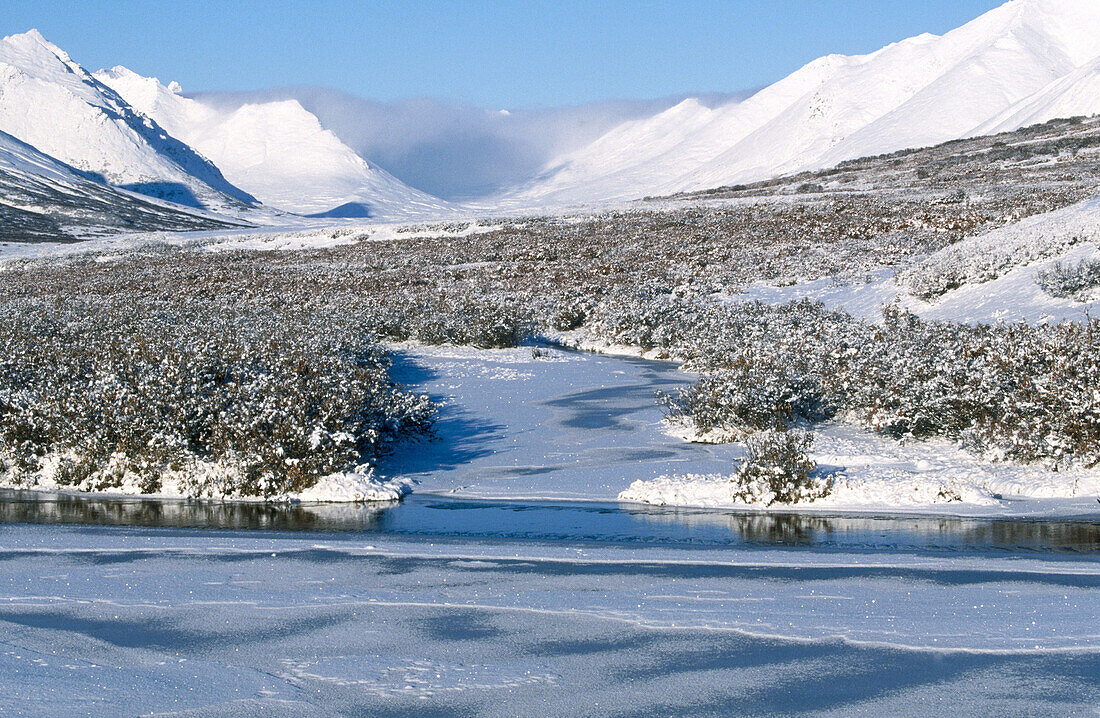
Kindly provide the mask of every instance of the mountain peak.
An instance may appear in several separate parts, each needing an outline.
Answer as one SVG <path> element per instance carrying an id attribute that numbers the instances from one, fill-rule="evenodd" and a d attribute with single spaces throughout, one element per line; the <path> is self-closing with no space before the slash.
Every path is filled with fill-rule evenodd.
<path id="1" fill-rule="evenodd" d="M 142 77 L 123 65 L 117 65 L 109 69 L 102 69 L 94 73 L 96 76 L 105 75 L 111 78 L 116 79 L 135 77 Z M 154 80 L 157 78 L 149 78 Z"/>
<path id="2" fill-rule="evenodd" d="M 23 33 L 10 35 L 0 39 L 0 44 L 8 47 L 10 51 L 15 51 L 27 58 L 46 59 L 58 60 L 68 65 L 73 63 L 70 56 L 62 49 L 49 41 L 36 29 L 33 28 Z M 48 59 L 47 55 L 53 57 Z"/>
<path id="3" fill-rule="evenodd" d="M 116 81 L 128 81 L 146 84 L 173 94 L 182 94 L 182 86 L 177 81 L 171 81 L 166 84 L 161 82 L 157 77 L 146 77 L 122 65 L 117 65 L 109 69 L 101 69 L 92 74 L 101 81 L 107 80 Z M 110 86 L 110 82 L 104 83 Z"/>
<path id="4" fill-rule="evenodd" d="M 5 42 L 16 44 L 36 43 L 56 50 L 56 46 L 51 43 L 35 28 L 31 28 L 25 32 L 12 34 L 1 39 Z"/>
<path id="5" fill-rule="evenodd" d="M 68 54 L 45 39 L 40 32 L 34 30 L 0 39 L 0 64 L 6 67 L 0 74 L 0 92 L 5 100 L 0 104 L 0 129 L 45 153 L 103 181 L 163 199 L 216 210 L 238 211 L 242 204 L 253 204 L 256 199 L 228 183 L 214 165 L 133 108 L 129 103 L 71 59 Z"/>

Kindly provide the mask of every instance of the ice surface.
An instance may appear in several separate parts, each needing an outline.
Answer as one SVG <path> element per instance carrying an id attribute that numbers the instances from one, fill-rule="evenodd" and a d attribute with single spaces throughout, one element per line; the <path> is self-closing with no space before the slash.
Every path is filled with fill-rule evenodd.
<path id="1" fill-rule="evenodd" d="M 416 481 L 415 491 L 488 499 L 536 499 L 623 500 L 666 505 L 736 507 L 729 481 L 741 463 L 741 445 L 688 443 L 666 424 L 655 398 L 657 390 L 671 392 L 693 379 L 665 362 L 555 350 L 536 360 L 529 349 L 485 350 L 405 344 L 396 347 L 396 379 L 442 403 L 437 440 L 405 447 L 383 465 L 381 477 Z M 781 508 L 803 511 L 891 511 L 960 515 L 1095 515 L 1100 486 L 1100 470 L 1063 470 L 987 462 L 947 441 L 898 441 L 840 421 L 815 427 L 814 456 L 823 471 L 834 474 L 834 494 L 814 503 Z"/>
<path id="2" fill-rule="evenodd" d="M 900 555 L 749 547 L 701 551 L 526 542 L 418 541 L 392 537 L 331 536 L 8 525 L 0 527 L 0 627 L 0 713 L 61 716 L 95 713 L 226 716 L 439 713 L 592 715 L 703 714 L 925 715 L 933 709 L 952 714 L 1086 714 L 1099 700 L 1098 564 L 1087 556 L 1030 557 L 1011 553 Z"/>

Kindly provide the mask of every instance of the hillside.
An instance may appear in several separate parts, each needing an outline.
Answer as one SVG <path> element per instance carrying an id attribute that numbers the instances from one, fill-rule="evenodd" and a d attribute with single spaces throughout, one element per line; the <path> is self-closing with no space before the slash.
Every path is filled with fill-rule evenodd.
<path id="1" fill-rule="evenodd" d="M 1052 208 L 1064 204 L 1053 196 L 1063 191 L 1076 202 L 1100 187 L 1100 116 L 1056 119 L 1011 131 L 945 142 L 940 144 L 848 160 L 829 168 L 792 174 L 768 180 L 717 187 L 701 191 L 680 193 L 663 198 L 685 201 L 773 197 L 797 195 L 811 200 L 856 194 L 907 197 L 964 195 L 972 205 L 998 196 L 1024 204 L 1044 194 L 1051 194 Z"/>
<path id="2" fill-rule="evenodd" d="M 507 197 L 512 203 L 545 204 L 617 200 L 703 189 L 829 166 L 853 158 L 930 145 L 980 133 L 1013 129 L 1052 117 L 1100 112 L 1100 96 L 1088 90 L 1095 82 L 1100 46 L 1100 4 L 1089 0 L 1014 0 L 943 36 L 920 35 L 863 56 L 827 55 L 746 100 L 713 108 L 691 99 L 653 117 L 623 124 L 586 147 L 550 163 L 539 178 Z"/>
<path id="3" fill-rule="evenodd" d="M 447 209 L 444 202 L 412 188 L 357 155 L 295 100 L 288 100 L 245 104 L 229 112 L 181 95 L 178 86 L 165 86 L 155 78 L 143 77 L 123 67 L 96 72 L 95 77 L 123 97 L 128 103 L 214 162 L 229 180 L 270 206 L 304 215 L 343 217 L 411 217 Z"/>
<path id="4" fill-rule="evenodd" d="M 60 49 L 33 31 L 0 39 L 0 130 L 98 180 L 149 196 L 189 206 L 230 214 L 246 213 L 257 200 L 228 182 L 213 164 L 151 120 L 132 109 L 119 95 L 98 81 Z"/>
<path id="5" fill-rule="evenodd" d="M 123 231 L 174 231 L 219 229 L 234 226 L 231 222 L 194 210 L 149 199 L 137 194 L 113 188 L 87 178 L 71 168 L 43 154 L 5 133 L 0 133 L 0 242 L 70 241 Z"/>

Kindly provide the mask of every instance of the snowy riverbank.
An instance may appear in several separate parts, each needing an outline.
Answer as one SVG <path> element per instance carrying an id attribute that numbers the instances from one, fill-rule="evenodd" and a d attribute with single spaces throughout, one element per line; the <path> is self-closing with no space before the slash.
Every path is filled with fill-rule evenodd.
<path id="1" fill-rule="evenodd" d="M 441 405 L 434 438 L 401 444 L 376 467 L 363 466 L 360 471 L 326 477 L 310 490 L 278 498 L 290 502 L 381 502 L 398 500 L 410 491 L 486 500 L 624 501 L 673 506 L 828 513 L 847 512 L 968 516 L 1091 517 L 1100 514 L 1100 470 L 1051 471 L 1043 467 L 988 462 L 947 441 L 898 441 L 841 421 L 816 426 L 813 458 L 834 483 L 831 495 L 810 503 L 766 507 L 736 502 L 729 482 L 743 459 L 743 447 L 736 443 L 692 443 L 689 433 L 668 425 L 654 397 L 657 391 L 672 392 L 695 379 L 668 361 L 542 347 L 489 350 L 405 343 L 388 346 L 395 359 L 394 378 L 416 393 L 424 392 Z M 160 490 L 147 498 L 195 498 L 182 484 L 167 479 Z M 117 494 L 140 495 L 141 487 L 136 483 L 112 491 Z M 34 488 L 50 492 L 61 487 L 44 483 Z"/>
<path id="2" fill-rule="evenodd" d="M 692 443 L 667 425 L 654 397 L 656 390 L 671 391 L 693 379 L 669 362 L 542 348 L 535 357 L 531 348 L 486 350 L 406 344 L 395 346 L 397 378 L 416 391 L 427 393 L 442 404 L 436 441 L 412 447 L 388 461 L 382 475 L 416 481 L 415 491 L 484 499 L 620 500 L 666 505 L 753 509 L 733 500 L 728 481 L 743 458 L 741 445 Z M 833 494 L 810 504 L 771 507 L 782 511 L 908 513 L 971 516 L 1094 516 L 1100 513 L 1100 470 L 1052 471 L 1040 466 L 1024 466 L 986 461 L 947 441 L 898 441 L 841 421 L 815 427 L 814 457 L 822 471 L 834 477 Z"/>

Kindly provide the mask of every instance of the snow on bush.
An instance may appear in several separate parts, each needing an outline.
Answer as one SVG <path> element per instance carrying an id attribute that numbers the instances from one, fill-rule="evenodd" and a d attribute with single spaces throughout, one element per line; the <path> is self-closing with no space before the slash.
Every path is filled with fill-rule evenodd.
<path id="1" fill-rule="evenodd" d="M 1039 272 L 1036 279 L 1040 287 L 1049 295 L 1059 298 L 1065 298 L 1084 299 L 1091 291 L 1100 287 L 1100 254 L 1092 257 L 1086 257 L 1076 264 L 1058 262 L 1053 267 Z"/>
<path id="2" fill-rule="evenodd" d="M 808 455 L 814 441 L 812 433 L 786 428 L 780 429 L 767 429 L 749 436 L 745 442 L 747 451 L 745 460 L 734 479 L 734 499 L 747 503 L 761 503 L 769 506 L 777 503 L 788 504 L 812 501 L 827 495 L 831 487 L 827 480 L 813 476 L 817 463 Z"/>
<path id="3" fill-rule="evenodd" d="M 324 477 L 350 472 L 370 475 L 370 465 L 397 439 L 429 430 L 435 410 L 428 398 L 405 392 L 388 377 L 389 360 L 356 322 L 337 316 L 286 307 L 277 310 L 206 302 L 165 302 L 146 297 L 71 297 L 62 301 L 26 299 L 0 302 L 0 479 L 12 485 L 56 485 L 88 490 L 123 489 L 154 493 L 162 490 L 166 481 L 182 494 L 227 497 L 278 497 L 307 491 Z"/>
<path id="4" fill-rule="evenodd" d="M 882 325 L 875 325 L 807 301 L 777 306 L 750 304 L 721 305 L 703 298 L 663 299 L 652 304 L 624 299 L 602 307 L 591 327 L 612 343 L 632 343 L 644 338 L 703 375 L 696 384 L 664 400 L 673 418 L 689 421 L 697 434 L 738 438 L 780 422 L 807 421 L 842 416 L 897 437 L 948 437 L 997 457 L 1029 462 L 1100 464 L 1100 320 L 1051 326 L 1007 325 L 970 325 L 925 321 L 895 308 L 887 308 Z"/>
<path id="5" fill-rule="evenodd" d="M 485 349 L 515 347 L 530 336 L 532 330 L 528 319 L 519 311 L 503 302 L 486 298 L 449 295 L 427 298 L 418 298 L 405 295 L 365 299 L 362 317 L 374 333 L 381 337 L 398 341 L 414 340 L 431 345 L 451 344 Z"/>
<path id="6" fill-rule="evenodd" d="M 754 363 L 745 352 L 730 362 L 732 366 L 704 376 L 692 386 L 676 395 L 661 395 L 671 419 L 689 418 L 697 435 L 725 434 L 735 438 L 778 423 L 786 423 L 796 418 L 811 420 L 825 419 L 828 414 L 823 405 L 824 395 L 820 382 L 813 377 L 797 373 L 786 367 L 769 362 Z"/>

